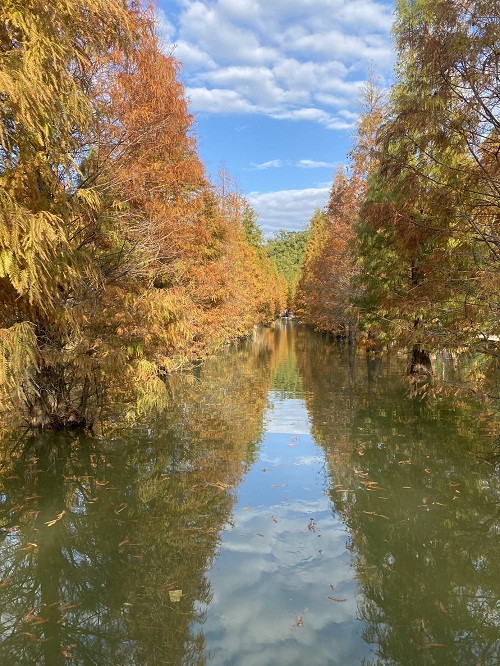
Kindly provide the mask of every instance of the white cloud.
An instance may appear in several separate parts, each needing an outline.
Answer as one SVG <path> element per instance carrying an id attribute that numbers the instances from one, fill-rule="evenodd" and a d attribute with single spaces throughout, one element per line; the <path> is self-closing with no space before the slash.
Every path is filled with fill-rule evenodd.
<path id="1" fill-rule="evenodd" d="M 304 169 L 325 168 L 334 168 L 336 163 L 307 159 L 302 159 L 297 162 L 293 162 L 290 160 L 278 159 L 274 159 L 258 164 L 253 164 L 249 169 L 263 170 L 273 168 L 295 167 Z"/>
<path id="2" fill-rule="evenodd" d="M 301 108 L 269 114 L 273 117 L 279 119 L 285 119 L 299 121 L 311 121 L 316 122 L 330 129 L 350 129 L 354 124 L 341 119 L 337 118 L 331 114 L 321 109 L 315 108 L 305 108 Z"/>
<path id="3" fill-rule="evenodd" d="M 390 78 L 393 59 L 390 31 L 392 18 L 392 3 L 385 0 L 232 0 L 194 1 L 178 0 L 170 4 L 179 8 L 177 31 L 160 8 L 158 14 L 162 35 L 176 40 L 176 55 L 184 64 L 183 77 L 187 83 L 193 111 L 213 113 L 250 113 L 269 116 L 276 119 L 307 120 L 333 130 L 344 130 L 352 128 L 351 116 L 360 88 L 375 64 L 383 80 Z"/>
<path id="4" fill-rule="evenodd" d="M 288 163 L 287 161 L 279 159 L 275 159 L 259 164 L 255 165 L 254 169 L 255 168 L 260 170 L 262 169 L 275 168 L 279 168 L 287 165 Z"/>
<path id="5" fill-rule="evenodd" d="M 272 72 L 268 69 L 263 67 L 241 67 L 231 66 L 208 73 L 203 77 L 203 81 L 213 85 L 215 88 L 234 90 L 252 102 L 255 107 L 268 108 L 279 108 L 285 99 L 286 92 L 276 82 Z"/>
<path id="6" fill-rule="evenodd" d="M 279 229 L 286 229 L 292 231 L 299 231 L 308 225 L 316 209 L 325 207 L 328 199 L 330 187 L 318 187 L 299 190 L 285 190 L 265 193 L 251 192 L 248 197 L 250 203 L 258 215 L 258 223 L 266 235 L 271 235 Z"/>
<path id="7" fill-rule="evenodd" d="M 210 69 L 215 69 L 217 66 L 214 60 L 209 57 L 207 53 L 199 48 L 195 45 L 183 40 L 176 43 L 174 52 L 177 59 L 185 65 L 202 69 L 203 70 Z"/>
<path id="8" fill-rule="evenodd" d="M 318 161 L 312 160 L 304 159 L 297 162 L 297 166 L 301 168 L 308 168 L 306 169 L 315 168 L 327 168 L 325 167 L 334 168 L 335 164 L 327 162 Z"/>
<path id="9" fill-rule="evenodd" d="M 199 88 L 193 88 L 187 87 L 186 94 L 190 102 L 191 111 L 203 111 L 211 113 L 252 113 L 256 110 L 246 99 L 235 91 L 224 89 L 215 89 L 211 90 L 205 87 Z"/>

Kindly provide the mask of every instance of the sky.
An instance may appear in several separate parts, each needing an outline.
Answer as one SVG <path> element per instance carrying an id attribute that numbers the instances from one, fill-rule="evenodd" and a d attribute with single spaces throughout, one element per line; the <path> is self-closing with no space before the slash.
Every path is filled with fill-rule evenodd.
<path id="1" fill-rule="evenodd" d="M 200 157 L 213 180 L 222 164 L 258 215 L 258 224 L 268 238 L 278 230 L 297 231 L 306 228 L 316 208 L 325 206 L 335 169 L 340 162 L 346 164 L 357 117 L 360 89 L 373 70 L 383 88 L 389 88 L 393 78 L 394 55 L 391 34 L 394 0 L 157 0 L 158 29 L 164 50 L 175 55 L 182 65 L 180 74 L 194 119 Z"/>

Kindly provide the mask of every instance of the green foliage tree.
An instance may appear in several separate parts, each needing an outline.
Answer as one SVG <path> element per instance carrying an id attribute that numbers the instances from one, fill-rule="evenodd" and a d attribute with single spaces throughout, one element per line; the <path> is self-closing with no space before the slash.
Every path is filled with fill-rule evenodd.
<path id="1" fill-rule="evenodd" d="M 487 348 L 483 339 L 498 334 L 498 197 L 498 119 L 496 109 L 500 95 L 497 76 L 499 27 L 492 2 L 480 0 L 465 2 L 398 2 L 395 33 L 398 52 L 397 83 L 393 89 L 389 117 L 380 135 L 380 165 L 373 176 L 363 211 L 359 243 L 369 325 L 384 331 L 389 337 L 420 351 L 438 348 L 468 346 L 499 355 L 494 344 Z"/>
<path id="2" fill-rule="evenodd" d="M 330 330 L 329 314 L 330 276 L 333 272 L 333 267 L 329 261 L 329 257 L 325 250 L 330 240 L 330 223 L 324 210 L 316 209 L 310 223 L 310 230 L 301 268 L 296 297 L 297 309 L 297 315 L 306 322 L 312 324 L 320 330 Z"/>
<path id="3" fill-rule="evenodd" d="M 293 304 L 299 276 L 299 272 L 308 238 L 309 234 L 309 230 L 295 231 L 287 231 L 280 229 L 266 243 L 266 252 L 276 267 L 279 274 L 285 277 L 288 287 L 288 304 Z"/>

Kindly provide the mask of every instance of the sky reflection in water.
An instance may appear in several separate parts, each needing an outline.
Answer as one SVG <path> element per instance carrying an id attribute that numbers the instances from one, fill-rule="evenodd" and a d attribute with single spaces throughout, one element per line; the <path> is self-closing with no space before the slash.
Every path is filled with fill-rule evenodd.
<path id="1" fill-rule="evenodd" d="M 410 400 L 403 358 L 398 354 L 376 359 L 303 328 L 280 324 L 256 331 L 254 338 L 206 362 L 196 377 L 173 376 L 169 382 L 175 398 L 167 414 L 121 435 L 89 437 L 81 433 L 47 433 L 29 438 L 22 448 L 5 440 L 0 461 L 0 665 L 5 666 L 188 666 L 496 666 L 500 663 L 499 452 L 491 409 L 459 395 Z M 440 375 L 456 381 L 456 369 L 443 367 Z"/>
<path id="2" fill-rule="evenodd" d="M 357 591 L 346 546 L 348 537 L 344 524 L 334 515 L 325 491 L 327 482 L 324 453 L 311 436 L 308 416 L 304 401 L 296 398 L 282 400 L 271 391 L 266 430 L 259 457 L 238 489 L 238 500 L 234 513 L 234 524 L 222 536 L 221 553 L 208 576 L 214 594 L 203 629 L 207 648 L 212 657 L 211 664 L 237 664 L 243 666 L 261 666 L 265 664 L 357 664 L 370 651 L 360 637 L 362 628 L 356 617 Z"/>

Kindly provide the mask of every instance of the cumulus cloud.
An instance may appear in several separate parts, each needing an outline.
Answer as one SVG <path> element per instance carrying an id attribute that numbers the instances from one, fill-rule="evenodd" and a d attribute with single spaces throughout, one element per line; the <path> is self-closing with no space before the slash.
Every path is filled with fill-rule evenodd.
<path id="1" fill-rule="evenodd" d="M 253 113 L 255 108 L 240 94 L 236 91 L 224 89 L 209 89 L 205 87 L 199 88 L 186 87 L 186 94 L 194 111 L 203 111 L 211 113 Z"/>
<path id="2" fill-rule="evenodd" d="M 351 118 L 346 116 L 346 111 L 352 110 L 362 84 L 375 62 L 383 80 L 389 78 L 393 60 L 390 32 L 392 19 L 392 4 L 384 0 L 313 0 L 215 0 L 211 2 L 198 0 L 174 0 L 169 6 L 176 8 L 176 30 L 163 11 L 159 10 L 158 17 L 163 39 L 175 40 L 177 57 L 182 61 L 193 111 L 213 113 L 250 113 L 268 116 L 276 119 L 307 120 L 333 130 L 344 130 L 352 127 Z"/>
<path id="3" fill-rule="evenodd" d="M 251 192 L 248 197 L 250 203 L 258 215 L 258 222 L 265 235 L 269 236 L 280 229 L 286 229 L 292 231 L 299 231 L 308 225 L 316 209 L 325 207 L 329 194 L 329 187 L 318 187 L 299 190 L 284 190 L 265 193 Z"/>

